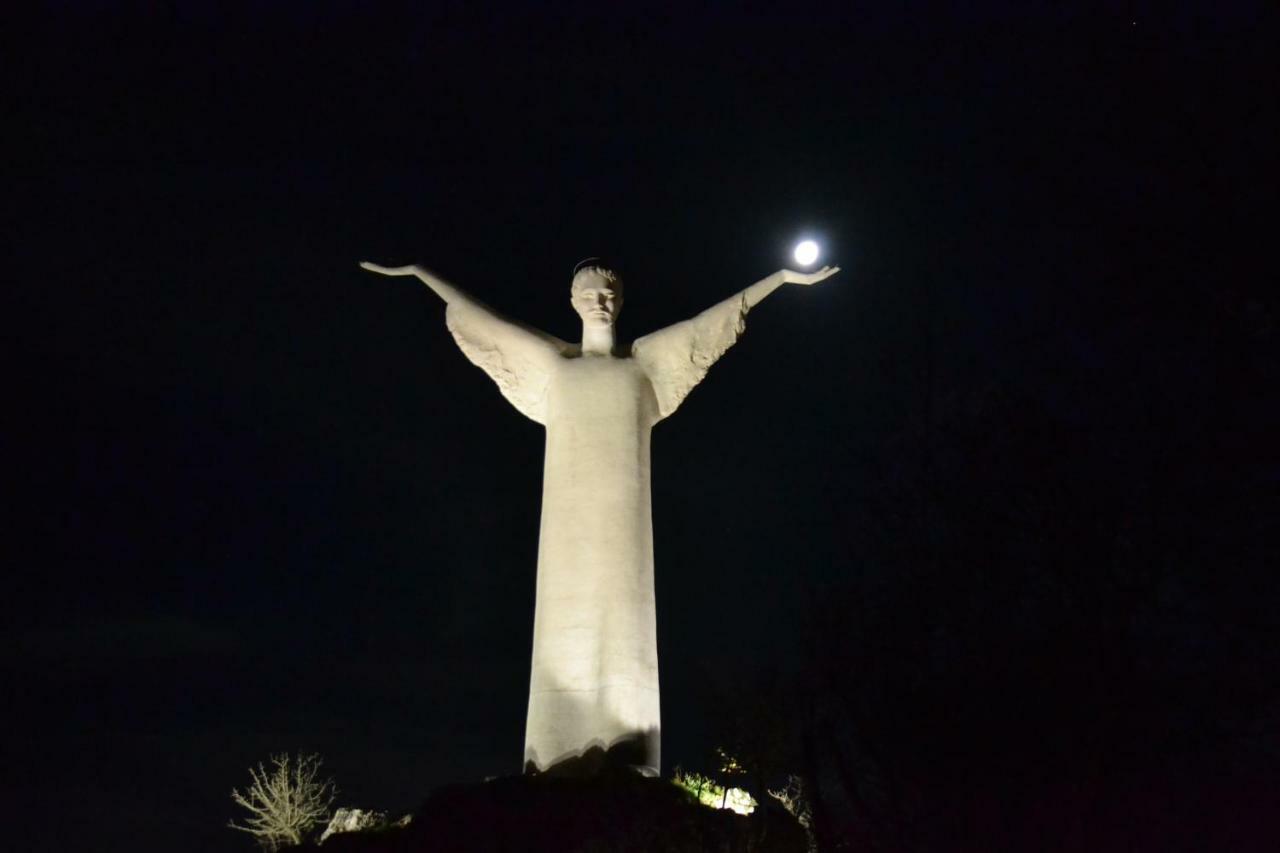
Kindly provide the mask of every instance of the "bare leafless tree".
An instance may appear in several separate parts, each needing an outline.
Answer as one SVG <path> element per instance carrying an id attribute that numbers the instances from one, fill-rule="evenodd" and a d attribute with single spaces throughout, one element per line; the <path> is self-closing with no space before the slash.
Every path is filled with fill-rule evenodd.
<path id="1" fill-rule="evenodd" d="M 817 849 L 816 837 L 814 833 L 812 808 L 802 778 L 796 775 L 790 775 L 787 780 L 787 785 L 781 790 L 768 790 L 768 794 L 780 803 L 797 821 L 805 832 L 808 844 L 808 853 L 816 853 Z"/>
<path id="2" fill-rule="evenodd" d="M 234 802 L 251 813 L 242 825 L 230 820 L 229 827 L 252 834 L 264 849 L 274 852 L 284 846 L 299 845 L 308 831 L 328 817 L 330 807 L 337 793 L 332 779 L 321 781 L 318 776 L 322 760 L 318 754 L 299 755 L 295 758 L 285 753 L 270 756 L 271 768 L 267 769 L 262 763 L 250 768 L 252 783 L 243 794 L 234 788 L 231 795 Z"/>

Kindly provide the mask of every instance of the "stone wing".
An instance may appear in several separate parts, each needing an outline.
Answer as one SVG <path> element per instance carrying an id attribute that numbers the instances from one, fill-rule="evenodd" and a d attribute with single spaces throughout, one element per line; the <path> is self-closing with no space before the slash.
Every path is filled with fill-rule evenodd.
<path id="1" fill-rule="evenodd" d="M 545 426 L 547 414 L 547 393 L 556 364 L 571 347 L 560 339 L 506 318 L 478 303 L 451 302 L 446 309 L 446 324 L 459 348 L 468 359 L 487 373 L 507 400 L 526 417 Z"/>
<path id="2" fill-rule="evenodd" d="M 672 325 L 638 339 L 632 345 L 632 355 L 648 375 L 657 399 L 660 418 L 665 418 L 674 412 L 689 393 L 705 376 L 710 368 L 742 335 L 746 327 L 745 319 L 749 309 L 744 295 L 740 294 L 721 302 L 692 318 Z"/>

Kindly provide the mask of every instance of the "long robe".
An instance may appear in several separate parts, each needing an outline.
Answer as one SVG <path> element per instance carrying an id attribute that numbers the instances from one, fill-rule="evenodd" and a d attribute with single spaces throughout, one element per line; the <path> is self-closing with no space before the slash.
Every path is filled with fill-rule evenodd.
<path id="1" fill-rule="evenodd" d="M 748 304 L 739 294 L 694 317 L 636 340 L 627 356 L 583 355 L 580 348 L 505 318 L 478 303 L 454 300 L 446 310 L 446 322 L 462 352 L 496 382 L 502 394 L 523 414 L 546 427 L 546 439 L 530 689 L 524 755 L 524 769 L 539 772 L 598 747 L 610 757 L 654 776 L 660 771 L 660 717 L 650 485 L 650 436 L 653 425 L 673 413 L 710 367 L 743 334 Z"/>

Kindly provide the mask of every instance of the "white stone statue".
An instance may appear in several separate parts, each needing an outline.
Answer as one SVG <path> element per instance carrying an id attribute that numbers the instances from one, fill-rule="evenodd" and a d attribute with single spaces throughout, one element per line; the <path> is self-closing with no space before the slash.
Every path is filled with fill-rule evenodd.
<path id="1" fill-rule="evenodd" d="M 463 354 L 496 382 L 503 395 L 524 415 L 545 426 L 546 438 L 531 677 L 524 756 L 526 771 L 542 771 L 600 748 L 607 758 L 655 776 L 659 771 L 660 719 L 650 487 L 650 431 L 655 424 L 672 414 L 712 365 L 743 334 L 747 311 L 784 283 L 811 285 L 838 272 L 831 266 L 809 274 L 782 269 L 690 319 L 639 338 L 629 348 L 617 345 L 614 328 L 623 303 L 622 282 L 614 272 L 600 265 L 579 265 L 572 279 L 570 301 L 583 323 L 582 344 L 572 344 L 510 320 L 420 266 L 387 267 L 365 262 L 363 269 L 391 276 L 416 276 L 446 302 L 446 322 Z"/>

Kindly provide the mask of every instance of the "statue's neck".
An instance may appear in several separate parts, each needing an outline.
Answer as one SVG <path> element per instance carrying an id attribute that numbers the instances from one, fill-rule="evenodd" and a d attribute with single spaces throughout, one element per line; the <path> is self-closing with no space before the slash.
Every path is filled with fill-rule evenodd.
<path id="1" fill-rule="evenodd" d="M 615 343 L 614 331 L 612 327 L 584 327 L 581 347 L 583 355 L 612 355 Z"/>

